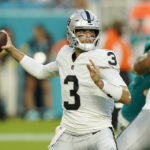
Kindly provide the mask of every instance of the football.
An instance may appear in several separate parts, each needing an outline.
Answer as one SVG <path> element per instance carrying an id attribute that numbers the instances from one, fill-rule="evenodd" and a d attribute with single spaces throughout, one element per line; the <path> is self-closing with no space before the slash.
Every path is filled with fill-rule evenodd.
<path id="1" fill-rule="evenodd" d="M 2 51 L 1 47 L 5 45 L 6 45 L 7 41 L 7 36 L 4 32 L 0 32 L 0 53 Z"/>

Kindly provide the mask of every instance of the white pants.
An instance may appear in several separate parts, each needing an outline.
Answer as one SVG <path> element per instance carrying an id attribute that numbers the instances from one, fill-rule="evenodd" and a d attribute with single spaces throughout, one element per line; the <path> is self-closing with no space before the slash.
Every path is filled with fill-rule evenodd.
<path id="1" fill-rule="evenodd" d="M 142 110 L 138 116 L 118 137 L 117 140 L 118 150 L 150 150 L 150 128 L 149 130 L 150 122 L 150 110 Z"/>
<path id="2" fill-rule="evenodd" d="M 50 146 L 49 145 L 49 150 L 117 150 L 116 143 L 113 134 L 112 130 L 110 128 L 106 128 L 104 129 L 94 133 L 83 135 L 73 135 L 68 132 L 64 131 L 61 136 L 57 139 L 56 143 Z"/>
<path id="3" fill-rule="evenodd" d="M 150 122 L 150 89 L 146 97 L 146 102 L 144 106 L 139 114 L 130 124 L 118 137 L 117 140 L 118 150 L 150 150 L 150 128 L 149 130 Z"/>

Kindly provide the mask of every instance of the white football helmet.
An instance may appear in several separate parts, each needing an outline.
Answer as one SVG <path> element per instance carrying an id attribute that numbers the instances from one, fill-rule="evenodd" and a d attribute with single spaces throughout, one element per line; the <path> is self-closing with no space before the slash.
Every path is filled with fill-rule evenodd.
<path id="1" fill-rule="evenodd" d="M 84 51 L 88 51 L 96 49 L 96 48 L 99 44 L 100 36 L 100 29 L 99 22 L 96 16 L 91 12 L 87 10 L 82 9 L 77 11 L 69 18 L 67 25 L 67 39 L 71 47 L 78 48 Z M 81 43 L 75 33 L 77 32 L 75 31 L 79 29 L 85 29 L 94 30 L 96 34 L 96 38 L 95 36 L 93 43 Z"/>

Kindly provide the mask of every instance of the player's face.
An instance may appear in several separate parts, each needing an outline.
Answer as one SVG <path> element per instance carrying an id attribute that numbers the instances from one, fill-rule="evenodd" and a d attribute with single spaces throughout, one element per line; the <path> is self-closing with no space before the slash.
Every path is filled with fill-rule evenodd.
<path id="1" fill-rule="evenodd" d="M 94 30 L 85 29 L 87 30 L 82 29 L 78 29 L 77 31 L 76 29 L 76 35 L 80 42 L 83 43 L 93 43 L 94 40 L 96 36 L 96 34 Z"/>

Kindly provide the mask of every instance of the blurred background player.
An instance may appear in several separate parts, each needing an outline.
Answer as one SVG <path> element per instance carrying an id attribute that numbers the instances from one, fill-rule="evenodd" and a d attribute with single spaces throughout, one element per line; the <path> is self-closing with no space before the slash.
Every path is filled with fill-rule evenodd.
<path id="1" fill-rule="evenodd" d="M 150 47 L 150 41 L 148 41 L 145 46 L 144 53 L 145 51 L 145 54 L 137 59 L 133 66 L 133 72 L 137 73 L 137 74 L 133 82 L 129 85 L 129 89 L 131 93 L 131 101 L 129 105 L 127 106 L 124 105 L 119 113 L 118 122 L 118 131 L 119 133 L 130 123 L 135 119 L 141 110 L 145 103 L 146 96 L 149 88 L 150 88 L 150 75 L 149 71 L 150 65 L 150 51 L 149 53 Z"/>
<path id="2" fill-rule="evenodd" d="M 131 93 L 131 97 L 132 99 L 130 103 L 127 107 L 125 106 L 124 105 L 120 112 L 118 118 L 118 133 L 119 133 L 130 123 L 134 120 L 141 110 L 145 103 L 145 100 L 147 92 L 150 86 L 150 84 L 149 80 L 150 76 L 149 72 L 146 72 L 143 70 L 145 65 L 145 59 L 147 60 L 149 59 L 148 54 L 149 56 L 150 42 L 150 41 L 147 42 L 148 38 L 149 40 L 150 28 L 150 1 L 148 0 L 139 0 L 132 6 L 129 12 L 129 17 L 128 19 L 131 31 L 131 40 L 132 46 L 134 50 L 135 58 L 137 58 L 137 62 L 133 65 L 135 66 L 136 64 L 136 68 L 132 68 L 139 74 L 134 76 L 133 80 L 129 86 L 129 89 Z M 140 56 L 143 55 L 143 46 L 145 45 L 144 54 L 145 52 L 144 56 Z M 143 61 L 142 65 L 139 65 L 140 62 Z M 140 67 L 139 70 L 137 67 Z M 147 41 L 146 45 L 145 44 Z"/>
<path id="3" fill-rule="evenodd" d="M 51 116 L 53 116 L 51 108 L 52 106 L 52 98 L 51 94 L 50 81 L 48 80 L 43 80 L 41 81 L 32 76 L 26 72 L 25 75 L 25 91 L 24 95 L 25 105 L 25 109 L 26 113 L 25 114 L 25 118 L 31 120 L 38 120 L 41 116 L 40 112 L 42 113 L 42 117 L 45 119 L 50 119 L 54 118 Z M 52 38 L 51 36 L 46 30 L 43 26 L 39 25 L 36 25 L 33 30 L 33 34 L 34 38 L 30 41 L 28 45 L 29 47 L 28 54 L 35 59 L 41 63 L 44 64 L 48 62 L 49 62 L 50 52 L 52 44 Z"/>
<path id="4" fill-rule="evenodd" d="M 124 80 L 127 85 L 130 83 L 129 73 L 131 69 L 131 66 L 133 62 L 133 51 L 129 42 L 124 36 L 123 30 L 124 26 L 124 23 L 120 21 L 114 21 L 110 27 L 106 28 L 105 37 L 105 39 L 103 47 L 105 49 L 113 50 L 115 52 L 118 62 L 120 66 L 120 74 Z"/>
<path id="5" fill-rule="evenodd" d="M 134 31 L 140 26 L 142 31 L 146 34 L 148 34 L 149 36 L 150 32 L 150 1 L 148 0 L 138 0 L 131 8 L 129 12 L 129 24 L 133 31 Z"/>
<path id="6" fill-rule="evenodd" d="M 17 110 L 18 103 L 17 98 L 18 86 L 17 81 L 18 77 L 17 70 L 17 65 L 18 65 L 15 60 L 11 58 L 6 51 L 2 51 L 4 52 L 0 53 L 0 112 L 1 116 L 0 118 L 4 119 L 6 117 L 15 117 L 17 114 L 18 113 Z M 1 27 L 6 30 L 11 37 L 12 39 L 13 42 L 14 40 L 14 38 L 12 28 L 11 28 L 8 26 Z M 7 86 L 5 80 L 7 77 Z"/>

